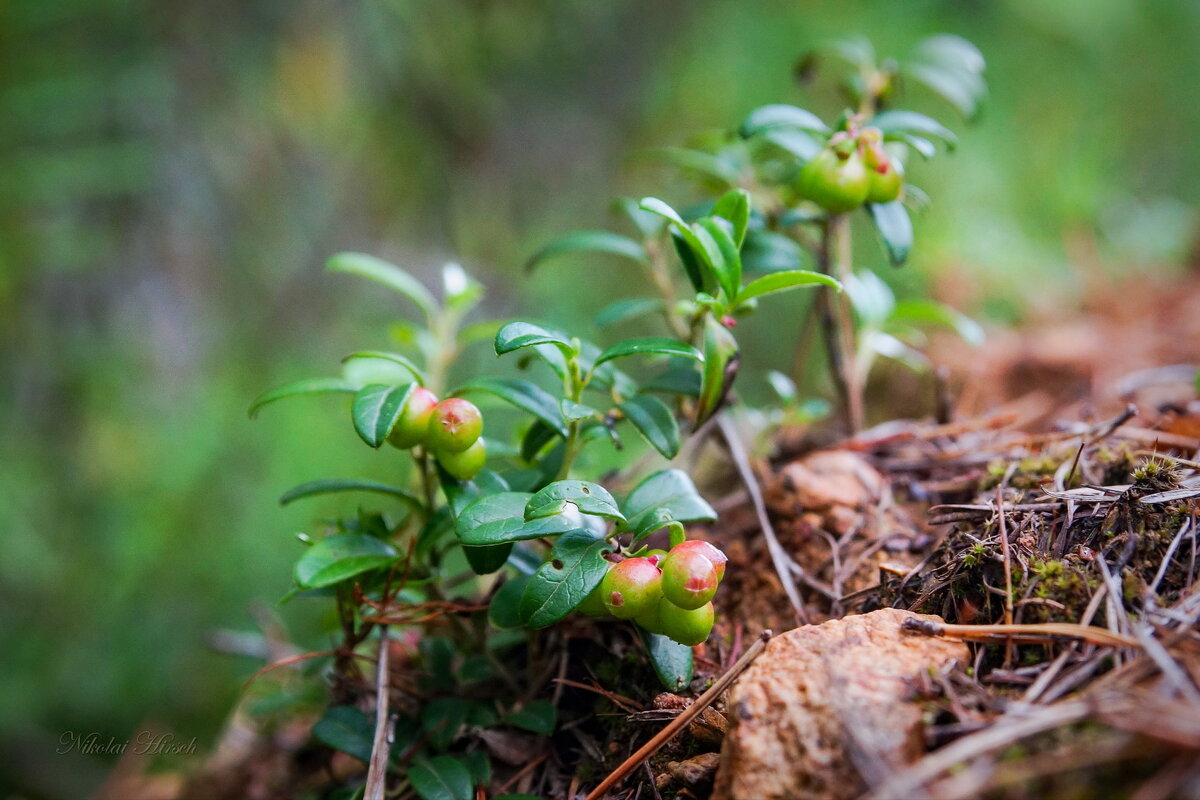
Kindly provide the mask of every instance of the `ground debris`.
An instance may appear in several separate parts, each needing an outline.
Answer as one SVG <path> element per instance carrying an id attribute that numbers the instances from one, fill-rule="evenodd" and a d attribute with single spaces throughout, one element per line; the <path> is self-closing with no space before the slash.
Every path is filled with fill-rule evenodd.
<path id="1" fill-rule="evenodd" d="M 1080 796 L 1200 797 L 1200 634 L 1200 469 L 1196 429 L 1180 422 L 1197 415 L 1190 407 L 1128 407 L 1110 417 L 1057 424 L 1056 429 L 1029 434 L 1017 428 L 1033 418 L 1046 419 L 1045 403 L 1031 398 L 981 418 L 940 425 L 899 421 L 865 432 L 838 449 L 787 458 L 765 480 L 774 521 L 792 560 L 810 617 L 847 620 L 881 607 L 942 616 L 948 635 L 971 625 L 970 655 L 944 668 L 923 672 L 909 684 L 924 716 L 907 765 L 884 759 L 855 760 L 842 782 L 877 792 L 874 796 L 997 797 L 1059 796 L 1070 789 Z M 753 564 L 762 560 L 752 537 L 743 536 L 744 587 L 729 593 L 730 629 L 752 631 L 768 622 L 782 595 L 767 576 L 754 585 Z M 787 790 L 758 785 L 741 795 L 731 791 L 733 776 L 745 773 L 729 755 L 743 723 L 734 698 L 728 708 L 732 724 L 716 797 L 824 796 L 825 787 L 796 782 Z M 769 782 L 798 760 L 805 733 L 792 730 L 794 752 L 768 748 L 756 772 Z M 803 780 L 820 781 L 829 761 L 807 765 Z M 712 533 L 719 542 L 727 535 L 724 525 Z M 840 741 L 834 730 L 820 744 Z M 739 520 L 739 509 L 730 508 L 726 518 Z"/>

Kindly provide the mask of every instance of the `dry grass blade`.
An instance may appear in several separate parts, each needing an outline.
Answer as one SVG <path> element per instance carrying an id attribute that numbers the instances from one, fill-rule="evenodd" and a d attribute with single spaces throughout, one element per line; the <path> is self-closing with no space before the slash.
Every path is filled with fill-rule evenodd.
<path id="1" fill-rule="evenodd" d="M 1022 716 L 1014 714 L 1007 715 L 990 727 L 963 737 L 925 757 L 911 766 L 893 775 L 876 790 L 866 796 L 870 800 L 885 800 L 889 798 L 922 796 L 921 789 L 939 775 L 972 759 L 1004 748 L 1025 737 L 1081 721 L 1089 715 L 1092 705 L 1082 699 L 1047 707 L 1039 707 Z"/>
<path id="2" fill-rule="evenodd" d="M 771 524 L 758 480 L 751 466 L 747 455 L 737 433 L 722 413 L 716 417 L 716 424 L 726 443 L 735 466 L 750 495 L 752 503 L 780 581 L 798 619 L 806 625 L 809 619 L 791 573 L 794 568 L 800 568 L 791 559 L 780 543 Z"/>

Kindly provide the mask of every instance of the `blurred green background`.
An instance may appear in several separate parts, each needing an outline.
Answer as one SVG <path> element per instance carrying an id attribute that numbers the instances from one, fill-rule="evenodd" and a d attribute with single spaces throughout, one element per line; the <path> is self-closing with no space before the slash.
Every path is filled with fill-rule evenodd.
<path id="1" fill-rule="evenodd" d="M 64 0 L 0 4 L 0 369 L 3 377 L 0 478 L 4 525 L 0 567 L 0 772 L 15 786 L 42 772 L 39 792 L 65 796 L 103 772 L 104 759 L 52 760 L 59 735 L 67 730 L 124 738 L 153 721 L 208 744 L 258 662 L 213 652 L 206 639 L 215 628 L 254 630 L 251 605 L 270 607 L 289 587 L 296 532 L 355 500 L 334 498 L 280 509 L 275 498 L 294 483 L 334 474 L 387 478 L 397 459 L 360 446 L 337 399 L 294 400 L 247 421 L 247 403 L 263 389 L 294 378 L 336 373 L 339 357 L 357 348 L 389 346 L 387 322 L 408 307 L 363 282 L 324 273 L 324 258 L 344 248 L 377 253 L 433 284 L 441 263 L 456 258 L 487 286 L 492 317 L 529 313 L 587 333 L 587 320 L 637 274 L 618 261 L 549 264 L 536 284 L 519 273 L 522 260 L 555 233 L 613 225 L 611 196 L 655 194 L 686 203 L 670 170 L 630 159 L 641 147 L 684 144 L 694 133 L 731 127 L 757 104 L 791 101 L 829 115 L 841 108 L 827 82 L 801 90 L 791 72 L 800 52 L 834 35 L 866 34 L 883 55 L 901 55 L 923 36 L 949 31 L 975 41 L 987 59 L 991 96 L 977 125 L 966 126 L 933 97 L 914 97 L 911 105 L 948 121 L 963 136 L 959 152 L 912 169 L 935 203 L 919 220 L 912 267 L 888 276 L 903 293 L 952 279 L 982 318 L 1009 322 L 1036 305 L 1069 309 L 1079 296 L 1069 242 L 1083 236 L 1111 274 L 1180 268 L 1197 236 L 1200 6 L 1191 0 L 947 0 L 798 2 L 526 0 L 287 0 Z M 785 303 L 744 324 L 756 366 L 788 362 L 786 342 L 801 323 Z M 278 611 L 302 647 L 325 647 L 317 606 L 299 601 Z M 870 243 L 859 248 L 861 266 L 883 266 L 883 255 Z"/>

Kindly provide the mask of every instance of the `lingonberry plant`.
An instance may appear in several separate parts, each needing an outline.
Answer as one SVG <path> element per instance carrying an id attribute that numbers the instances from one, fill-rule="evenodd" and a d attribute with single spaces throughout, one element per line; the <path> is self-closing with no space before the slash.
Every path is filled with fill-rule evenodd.
<path id="1" fill-rule="evenodd" d="M 686 473 L 674 467 L 647 469 L 634 449 L 620 450 L 633 430 L 664 459 L 675 460 L 687 436 L 705 436 L 728 403 L 740 362 L 735 323 L 771 294 L 817 287 L 830 350 L 853 426 L 861 415 L 861 370 L 846 369 L 845 354 L 855 352 L 849 308 L 840 295 L 843 283 L 857 281 L 850 268 L 848 214 L 863 206 L 879 231 L 895 264 L 904 261 L 913 232 L 903 202 L 918 195 L 903 177 L 907 150 L 933 155 L 932 139 L 953 142 L 952 133 L 925 115 L 883 109 L 901 75 L 941 88 L 977 75 L 982 63 L 965 41 L 943 38 L 923 44 L 924 62 L 877 65 L 863 45 L 839 48 L 859 70 L 850 90 L 857 107 L 828 126 L 808 111 L 779 104 L 758 109 L 713 153 L 678 151 L 672 156 L 706 173 L 702 186 L 721 189 L 685 214 L 653 197 L 621 203 L 639 238 L 598 231 L 570 234 L 535 253 L 528 266 L 580 250 L 601 250 L 639 262 L 653 294 L 620 301 L 599 313 L 602 330 L 652 312 L 659 315 L 667 335 L 626 339 L 602 348 L 574 334 L 531 322 L 464 324 L 483 299 L 483 288 L 454 263 L 444 268 L 441 299 L 402 269 L 369 255 L 346 253 L 330 259 L 330 270 L 364 277 L 409 299 L 420 319 L 401 323 L 403 352 L 364 350 L 345 357 L 340 376 L 291 383 L 257 398 L 250 412 L 291 395 L 349 394 L 351 423 L 365 445 L 395 454 L 396 482 L 322 478 L 285 493 L 283 502 L 332 492 L 363 491 L 391 496 L 399 512 L 362 512 L 331 524 L 323 537 L 301 537 L 306 547 L 295 565 L 293 594 L 333 598 L 343 641 L 333 653 L 333 706 L 313 731 L 318 738 L 369 763 L 366 797 L 381 796 L 388 775 L 402 772 L 420 797 L 472 797 L 490 774 L 477 749 L 455 747 L 462 729 L 508 724 L 546 735 L 555 728 L 554 706 L 525 698 L 497 652 L 526 642 L 520 633 L 558 624 L 572 612 L 633 622 L 660 679 L 674 690 L 691 679 L 693 646 L 706 641 L 714 625 L 714 599 L 726 570 L 726 556 L 712 544 L 688 537 L 687 524 L 717 517 Z M 394 627 L 425 625 L 442 617 L 452 623 L 453 638 L 425 635 L 419 649 L 430 686 L 408 707 L 389 744 L 388 663 Z M 497 356 L 513 358 L 530 376 L 480 375 L 453 386 L 447 382 L 464 347 L 489 339 Z M 624 470 L 602 480 L 595 452 L 614 447 L 627 454 Z M 502 416 L 479 411 L 480 398 L 497 400 L 520 411 L 521 423 L 506 430 Z M 461 687 L 488 678 L 509 688 L 505 696 L 474 700 Z M 377 665 L 374 690 L 363 679 L 357 661 L 374 651 Z M 811 248 L 819 270 L 802 269 L 801 246 Z M 639 361 L 662 365 L 655 371 L 624 369 Z M 365 715 L 375 696 L 375 725 Z M 652 535 L 666 547 L 649 549 Z"/>
<path id="2" fill-rule="evenodd" d="M 939 35 L 921 41 L 906 60 L 878 59 L 870 43 L 862 39 L 840 40 L 803 58 L 798 73 L 806 83 L 830 60 L 852 68 L 839 85 L 849 105 L 829 123 L 808 109 L 775 103 L 752 110 L 734 133 L 705 140 L 704 148 L 659 148 L 648 154 L 679 166 L 706 197 L 681 218 L 656 199 L 643 200 L 637 207 L 672 219 L 671 239 L 697 292 L 695 304 L 719 310 L 694 253 L 706 252 L 721 274 L 727 248 L 705 221 L 704 215 L 732 218 L 729 191 L 745 191 L 751 209 L 739 241 L 739 270 L 764 275 L 752 284 L 760 286 L 808 263 L 845 285 L 854 281 L 851 219 L 861 209 L 877 232 L 890 262 L 899 267 L 907 261 L 915 238 L 909 210 L 927 205 L 927 195 L 908 180 L 906 166 L 913 152 L 928 160 L 938 153 L 936 142 L 951 150 L 957 142 L 953 132 L 930 116 L 893 106 L 909 87 L 921 86 L 969 118 L 974 116 L 985 93 L 983 57 L 973 45 L 957 36 Z M 861 315 L 855 293 L 838 293 L 829 285 L 817 294 L 816 309 L 826 347 L 829 370 L 837 389 L 847 426 L 854 433 L 864 424 L 863 397 L 866 374 L 875 355 L 911 352 L 876 334 L 878 320 Z M 643 242 L 603 231 L 582 231 L 552 243 L 537 255 L 538 260 L 576 249 L 600 250 L 647 263 L 662 300 L 624 300 L 601 313 L 600 322 L 613 323 L 649 313 L 663 313 L 672 332 L 684 338 L 696 306 L 675 299 L 654 227 L 639 224 Z M 906 303 L 892 322 L 907 333 L 917 326 L 945 324 L 974 339 L 979 329 L 954 311 L 929 301 Z M 753 303 L 748 297 L 724 311 L 737 313 Z"/>

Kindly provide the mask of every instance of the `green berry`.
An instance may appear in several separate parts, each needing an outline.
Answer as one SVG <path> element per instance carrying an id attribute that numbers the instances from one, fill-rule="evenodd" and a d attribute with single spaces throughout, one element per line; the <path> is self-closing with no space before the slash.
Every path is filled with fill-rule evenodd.
<path id="1" fill-rule="evenodd" d="M 859 207 L 866 200 L 869 187 L 869 177 L 867 169 L 856 152 L 845 156 L 828 147 L 821 151 L 803 167 L 798 177 L 796 188 L 802 196 L 815 202 L 832 214 L 849 212 Z"/>
<path id="2" fill-rule="evenodd" d="M 433 411 L 428 427 L 427 442 L 430 449 L 438 453 L 452 453 L 461 452 L 472 446 L 480 438 L 484 423 L 479 409 L 471 402 L 461 398 L 452 397 L 441 401 Z"/>
<path id="3" fill-rule="evenodd" d="M 660 606 L 659 617 L 664 634 L 679 643 L 690 646 L 701 644 L 708 638 L 714 624 L 715 612 L 711 602 L 696 609 L 682 609 L 669 602 L 664 601 Z"/>
<path id="4" fill-rule="evenodd" d="M 678 607 L 691 610 L 700 608 L 709 602 L 717 590 L 718 580 L 716 568 L 710 560 L 694 549 L 680 550 L 676 548 L 662 562 L 662 591 L 665 598 Z"/>
<path id="5" fill-rule="evenodd" d="M 601 582 L 602 599 L 606 608 L 612 615 L 621 619 L 632 619 L 651 608 L 661 595 L 662 571 L 647 558 L 630 558 L 619 563 L 610 569 Z"/>
<path id="6" fill-rule="evenodd" d="M 634 622 L 650 633 L 661 634 L 665 633 L 661 620 L 661 606 L 666 603 L 664 598 L 660 596 L 649 608 L 634 618 Z"/>
<path id="7" fill-rule="evenodd" d="M 869 174 L 869 187 L 866 202 L 877 203 L 885 203 L 894 201 L 900 196 L 903 180 L 902 172 L 897 161 L 888 157 L 885 151 L 877 143 L 867 147 L 864 152 L 864 162 Z"/>
<path id="8" fill-rule="evenodd" d="M 449 474 L 458 479 L 464 481 L 472 479 L 483 467 L 486 461 L 486 451 L 483 438 L 479 438 L 465 450 L 460 452 L 437 452 L 436 457 L 437 461 Z"/>
<path id="9" fill-rule="evenodd" d="M 672 549 L 672 553 L 690 551 L 699 553 L 709 560 L 716 570 L 718 583 L 722 580 L 725 572 L 727 557 L 723 552 L 708 542 L 701 540 L 689 540 L 679 544 Z"/>
<path id="10" fill-rule="evenodd" d="M 408 397 L 400 416 L 388 437 L 388 442 L 400 449 L 407 449 L 424 442 L 429 428 L 429 423 L 438 401 L 435 395 L 425 387 L 417 386 Z"/>
<path id="11" fill-rule="evenodd" d="M 600 581 L 585 597 L 576 608 L 577 611 L 587 616 L 594 617 L 602 617 L 608 615 L 608 611 L 603 602 L 602 585 Z"/>

